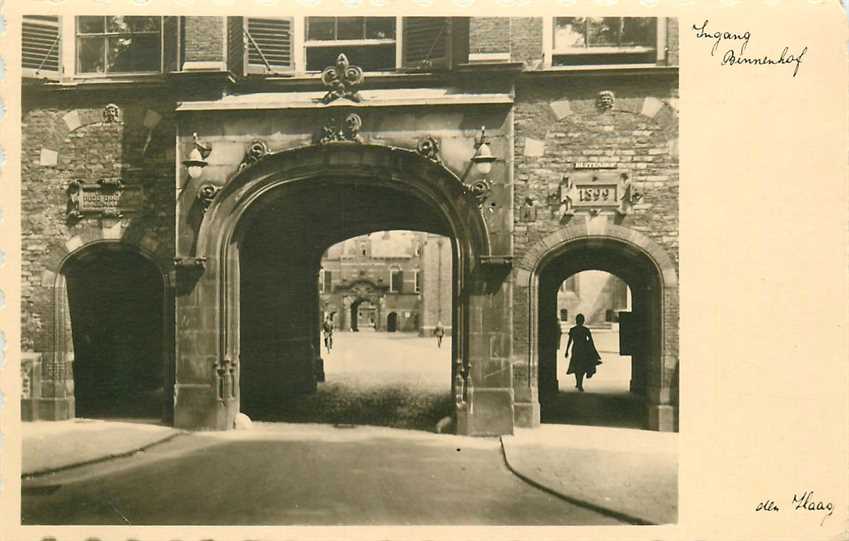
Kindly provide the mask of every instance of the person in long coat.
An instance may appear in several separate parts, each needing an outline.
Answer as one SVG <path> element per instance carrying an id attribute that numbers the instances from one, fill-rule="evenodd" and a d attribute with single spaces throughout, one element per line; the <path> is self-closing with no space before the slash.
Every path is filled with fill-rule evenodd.
<path id="1" fill-rule="evenodd" d="M 580 392 L 584 392 L 583 385 L 583 380 L 585 376 L 589 379 L 595 374 L 597 365 L 601 364 L 600 356 L 594 344 L 591 332 L 584 324 L 585 318 L 581 313 L 576 316 L 576 325 L 569 330 L 565 356 L 569 357 L 570 346 L 572 350 L 572 355 L 568 367 L 567 374 L 574 374 L 576 379 L 576 387 Z"/>

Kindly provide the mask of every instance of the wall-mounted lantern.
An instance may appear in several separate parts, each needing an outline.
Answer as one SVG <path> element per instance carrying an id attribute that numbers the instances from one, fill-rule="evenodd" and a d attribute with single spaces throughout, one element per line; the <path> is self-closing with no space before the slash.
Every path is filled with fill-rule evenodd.
<path id="1" fill-rule="evenodd" d="M 481 132 L 475 139 L 475 146 L 476 150 L 474 155 L 471 160 L 473 162 L 478 173 L 485 176 L 491 172 L 493 162 L 495 162 L 497 158 L 493 155 L 488 143 L 485 127 L 481 126 Z"/>
<path id="2" fill-rule="evenodd" d="M 192 179 L 197 179 L 201 177 L 203 173 L 203 169 L 209 164 L 206 160 L 212 150 L 212 145 L 205 145 L 200 142 L 198 138 L 197 133 L 193 133 L 193 148 L 187 160 L 183 161 L 183 165 L 186 166 L 188 175 Z"/>

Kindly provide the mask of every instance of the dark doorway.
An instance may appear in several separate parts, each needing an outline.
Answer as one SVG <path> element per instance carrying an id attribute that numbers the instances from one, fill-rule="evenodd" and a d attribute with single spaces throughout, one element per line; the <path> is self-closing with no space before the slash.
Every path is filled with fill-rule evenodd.
<path id="1" fill-rule="evenodd" d="M 359 306 L 362 301 L 358 301 L 351 304 L 351 313 L 350 315 L 351 319 L 351 329 L 354 333 L 359 331 Z"/>
<path id="2" fill-rule="evenodd" d="M 396 332 L 398 324 L 398 316 L 396 312 L 391 312 L 387 317 L 387 332 Z"/>
<path id="3" fill-rule="evenodd" d="M 141 418 L 168 418 L 166 390 L 168 386 L 167 358 L 163 344 L 164 322 L 164 290 L 162 277 L 156 266 L 143 256 L 125 249 L 92 248 L 67 264 L 64 272 L 66 276 L 75 356 L 73 368 L 75 389 L 76 413 L 78 417 Z"/>

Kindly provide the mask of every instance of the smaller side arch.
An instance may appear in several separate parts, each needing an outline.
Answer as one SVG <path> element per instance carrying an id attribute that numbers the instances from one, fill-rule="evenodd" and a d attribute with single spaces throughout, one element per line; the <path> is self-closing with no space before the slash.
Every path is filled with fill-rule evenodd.
<path id="1" fill-rule="evenodd" d="M 659 323 L 656 339 L 657 347 L 653 355 L 652 375 L 647 396 L 649 428 L 660 430 L 677 430 L 678 318 L 678 275 L 675 262 L 661 246 L 639 231 L 599 220 L 569 225 L 548 235 L 530 247 L 517 262 L 514 275 L 518 292 L 526 292 L 528 329 L 522 333 L 528 337 L 527 354 L 523 369 L 529 375 L 521 381 L 531 389 L 516 389 L 516 395 L 526 397 L 530 404 L 517 405 L 517 412 L 524 411 L 522 420 L 517 415 L 517 423 L 534 425 L 539 422 L 538 387 L 540 383 L 538 371 L 539 340 L 540 276 L 547 267 L 574 247 L 599 244 L 600 250 L 622 250 L 651 263 L 660 289 L 655 296 L 656 319 Z"/>

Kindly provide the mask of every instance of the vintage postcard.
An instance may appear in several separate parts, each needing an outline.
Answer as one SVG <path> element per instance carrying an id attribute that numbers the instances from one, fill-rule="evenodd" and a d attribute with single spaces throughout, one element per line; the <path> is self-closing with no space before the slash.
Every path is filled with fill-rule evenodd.
<path id="1" fill-rule="evenodd" d="M 849 540 L 849 48 L 846 12 L 840 2 L 758 2 L 308 1 L 10 2 L 0 4 L 4 19 L 0 183 L 4 359 L 2 367 L 2 540 L 484 539 Z"/>

